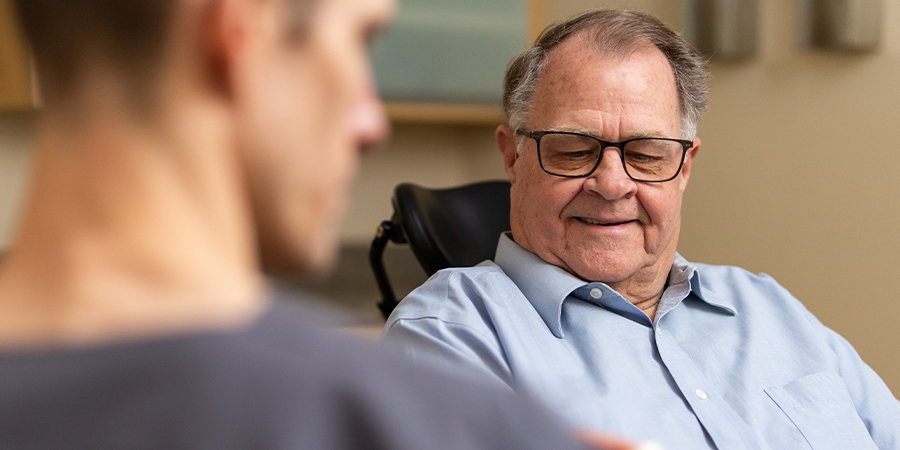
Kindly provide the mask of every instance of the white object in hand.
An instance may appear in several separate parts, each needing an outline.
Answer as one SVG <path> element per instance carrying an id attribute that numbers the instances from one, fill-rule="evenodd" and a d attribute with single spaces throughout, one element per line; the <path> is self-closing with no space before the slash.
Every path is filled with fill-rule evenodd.
<path id="1" fill-rule="evenodd" d="M 665 450 L 663 446 L 659 442 L 655 441 L 645 441 L 640 443 L 637 450 Z"/>

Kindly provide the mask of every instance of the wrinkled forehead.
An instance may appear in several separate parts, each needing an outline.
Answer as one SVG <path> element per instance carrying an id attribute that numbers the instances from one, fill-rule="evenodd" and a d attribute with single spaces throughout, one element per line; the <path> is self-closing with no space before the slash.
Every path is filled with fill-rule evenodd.
<path id="1" fill-rule="evenodd" d="M 531 106 L 531 115 L 534 119 L 578 115 L 578 111 L 602 113 L 629 118 L 654 119 L 658 128 L 671 122 L 677 127 L 680 123 L 678 95 L 674 73 L 668 61 L 661 51 L 649 42 L 634 46 L 626 52 L 620 47 L 610 52 L 592 45 L 586 35 L 580 34 L 565 41 L 549 52 L 546 64 L 537 80 Z"/>
<path id="2" fill-rule="evenodd" d="M 584 30 L 571 36 L 550 50 L 544 67 L 539 78 L 546 78 L 565 73 L 567 68 L 580 67 L 588 67 L 599 64 L 606 66 L 615 66 L 624 64 L 637 56 L 662 69 L 660 74 L 674 80 L 674 71 L 665 55 L 651 42 L 646 39 L 632 40 L 614 40 L 605 38 L 600 32 L 589 30 Z M 571 76 L 564 81 L 575 81 L 580 78 Z M 653 58 L 643 58 L 647 55 L 653 55 Z"/>

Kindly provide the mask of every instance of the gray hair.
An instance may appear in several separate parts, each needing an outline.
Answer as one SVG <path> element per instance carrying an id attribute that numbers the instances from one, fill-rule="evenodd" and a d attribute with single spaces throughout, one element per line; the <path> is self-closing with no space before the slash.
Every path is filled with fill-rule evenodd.
<path id="1" fill-rule="evenodd" d="M 649 44 L 658 48 L 667 59 L 673 70 L 679 98 L 682 138 L 689 139 L 695 137 L 697 124 L 701 112 L 706 109 L 708 88 L 707 83 L 708 75 L 707 62 L 695 48 L 653 16 L 626 10 L 598 10 L 581 14 L 564 22 L 553 25 L 543 31 L 532 47 L 519 54 L 509 65 L 504 82 L 503 106 L 510 126 L 514 131 L 523 128 L 527 122 L 531 99 L 538 79 L 546 65 L 550 51 L 573 35 L 585 30 L 591 33 L 589 39 L 601 55 L 626 56 L 638 49 Z"/>

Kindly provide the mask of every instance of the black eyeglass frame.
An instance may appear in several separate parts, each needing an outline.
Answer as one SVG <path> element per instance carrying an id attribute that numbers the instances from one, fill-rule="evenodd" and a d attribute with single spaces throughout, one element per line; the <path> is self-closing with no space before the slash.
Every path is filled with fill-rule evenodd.
<path id="1" fill-rule="evenodd" d="M 539 163 L 544 172 L 554 176 L 570 178 L 584 178 L 589 176 L 595 172 L 602 158 L 603 151 L 610 146 L 618 149 L 624 170 L 627 176 L 634 181 L 652 183 L 659 183 L 671 181 L 677 177 L 680 173 L 686 160 L 688 150 L 694 145 L 692 140 L 656 137 L 646 137 L 636 138 L 618 142 L 612 142 L 603 140 L 593 136 L 580 133 L 559 131 L 531 131 L 519 129 L 515 133 L 535 140 Z M 600 152 L 592 169 L 583 175 L 564 175 L 551 172 L 544 167 L 541 156 L 540 149 L 540 139 L 544 136 L 550 134 L 556 134 L 580 136 L 592 139 L 600 143 Z M 632 176 L 628 171 L 624 156 L 624 146 L 630 142 L 650 139 L 676 142 L 682 145 L 683 154 L 678 168 L 673 175 L 669 178 L 661 180 L 645 180 Z"/>

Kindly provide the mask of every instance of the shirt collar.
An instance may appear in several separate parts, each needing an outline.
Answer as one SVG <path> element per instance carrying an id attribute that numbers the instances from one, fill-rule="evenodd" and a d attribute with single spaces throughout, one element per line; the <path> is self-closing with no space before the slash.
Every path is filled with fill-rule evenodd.
<path id="1" fill-rule="evenodd" d="M 558 338 L 562 338 L 561 318 L 563 302 L 571 294 L 580 289 L 587 291 L 595 285 L 608 289 L 604 283 L 590 283 L 578 278 L 559 267 L 546 262 L 536 255 L 516 244 L 506 232 L 500 236 L 494 261 L 513 282 L 532 305 L 553 334 Z M 667 289 L 663 298 L 658 317 L 672 309 L 691 293 L 695 294 L 697 298 L 715 308 L 723 310 L 731 315 L 737 315 L 735 307 L 727 298 L 719 296 L 709 288 L 703 286 L 698 267 L 688 262 L 677 253 L 669 274 Z M 681 290 L 683 295 L 677 295 L 675 290 Z M 667 297 L 671 297 L 671 301 L 666 303 Z M 613 307 L 614 311 L 624 308 Z M 616 311 L 621 314 L 626 311 Z"/>
<path id="2" fill-rule="evenodd" d="M 672 288 L 682 283 L 689 282 L 689 292 L 694 294 L 698 299 L 711 306 L 723 310 L 733 316 L 738 313 L 733 303 L 726 297 L 717 294 L 702 282 L 702 276 L 701 272 L 697 266 L 686 261 L 680 254 L 676 254 L 669 276 L 667 283 L 667 293 Z"/>
<path id="3" fill-rule="evenodd" d="M 505 233 L 500 236 L 495 258 L 495 262 L 514 283 L 536 310 L 553 334 L 558 338 L 562 338 L 561 321 L 562 305 L 567 296 L 575 290 L 588 283 L 572 275 L 561 268 L 545 262 L 541 258 L 518 245 Z"/>

